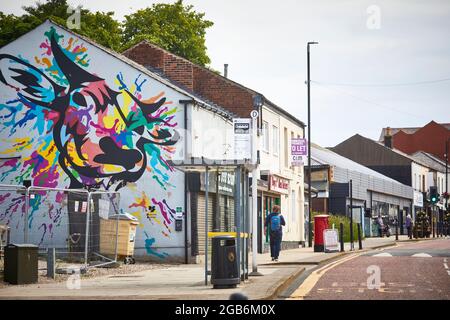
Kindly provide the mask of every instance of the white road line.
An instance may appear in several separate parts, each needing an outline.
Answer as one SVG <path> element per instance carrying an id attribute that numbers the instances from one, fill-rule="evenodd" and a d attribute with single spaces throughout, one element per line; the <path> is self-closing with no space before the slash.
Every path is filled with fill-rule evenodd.
<path id="1" fill-rule="evenodd" d="M 432 257 L 432 256 L 426 253 L 417 253 L 411 256 L 414 257 L 418 257 L 427 258 Z"/>
<path id="2" fill-rule="evenodd" d="M 445 270 L 446 269 L 448 269 L 448 267 L 447 263 L 444 263 Z"/>
<path id="3" fill-rule="evenodd" d="M 383 252 L 385 253 L 381 253 L 374 255 L 372 256 L 374 257 L 392 257 L 392 254 L 391 253 Z"/>

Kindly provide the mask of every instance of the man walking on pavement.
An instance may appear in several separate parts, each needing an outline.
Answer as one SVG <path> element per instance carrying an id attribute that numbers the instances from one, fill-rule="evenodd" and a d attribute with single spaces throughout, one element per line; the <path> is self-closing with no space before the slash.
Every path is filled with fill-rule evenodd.
<path id="1" fill-rule="evenodd" d="M 381 215 L 379 215 L 377 220 L 379 235 L 379 237 L 383 237 L 383 233 L 384 225 Z"/>
<path id="2" fill-rule="evenodd" d="M 412 222 L 411 215 L 408 213 L 406 217 L 405 226 L 406 226 L 409 239 L 412 239 Z"/>
<path id="3" fill-rule="evenodd" d="M 270 241 L 270 249 L 271 253 L 272 261 L 278 261 L 279 254 L 281 249 L 282 235 L 282 226 L 285 226 L 285 222 L 284 218 L 280 213 L 280 208 L 278 205 L 274 205 L 272 211 L 266 219 L 265 224 L 264 233 L 266 236 L 269 227 L 270 233 L 269 231 Z"/>

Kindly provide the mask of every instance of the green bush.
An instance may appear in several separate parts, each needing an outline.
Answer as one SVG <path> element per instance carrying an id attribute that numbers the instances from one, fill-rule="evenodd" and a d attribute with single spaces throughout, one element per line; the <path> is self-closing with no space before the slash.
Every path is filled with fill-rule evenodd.
<path id="1" fill-rule="evenodd" d="M 333 226 L 334 223 L 334 228 L 338 230 L 339 235 L 340 237 L 340 230 L 339 232 L 340 224 L 341 223 L 343 223 L 344 229 L 344 242 L 350 242 L 350 218 L 347 217 L 342 215 L 338 215 L 330 214 L 328 219 L 329 223 L 330 230 Z M 353 238 L 355 242 L 358 241 L 358 236 L 357 223 L 353 223 Z M 319 215 L 324 213 L 317 212 L 313 212 L 312 215 L 312 229 L 314 232 L 314 216 Z M 361 234 L 363 240 L 364 238 L 364 230 L 362 230 L 362 225 L 361 228 Z"/>

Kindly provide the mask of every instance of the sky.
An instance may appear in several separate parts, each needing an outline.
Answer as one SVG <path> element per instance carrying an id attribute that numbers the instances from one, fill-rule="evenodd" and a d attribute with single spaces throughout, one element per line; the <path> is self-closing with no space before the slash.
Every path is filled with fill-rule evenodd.
<path id="1" fill-rule="evenodd" d="M 229 0 L 225 1 L 207 0 L 185 0 L 184 4 L 192 4 L 196 11 L 205 13 L 206 18 L 214 22 L 214 26 L 207 30 L 206 43 L 212 68 L 222 72 L 224 63 L 229 64 L 228 74 L 229 78 L 261 93 L 273 102 L 307 124 L 306 47 L 307 41 L 316 41 L 320 43 L 311 47 L 311 135 L 314 142 L 329 148 L 358 133 L 377 140 L 383 127 L 409 127 L 422 126 L 433 120 L 439 123 L 450 123 L 450 0 L 389 0 L 383 1 L 367 0 L 316 0 L 312 1 L 290 0 Z M 72 6 L 80 5 L 93 11 L 114 11 L 116 19 L 121 20 L 126 15 L 157 2 L 171 3 L 175 1 L 129 0 L 125 1 L 97 0 L 68 0 Z M 35 0 L 2 0 L 1 11 L 18 15 L 23 13 L 22 6 L 34 4 Z"/>

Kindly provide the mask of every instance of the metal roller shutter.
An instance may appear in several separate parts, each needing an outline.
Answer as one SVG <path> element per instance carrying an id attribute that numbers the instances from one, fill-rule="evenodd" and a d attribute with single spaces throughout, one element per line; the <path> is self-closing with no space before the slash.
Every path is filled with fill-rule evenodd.
<path id="1" fill-rule="evenodd" d="M 235 226 L 234 219 L 234 200 L 232 197 L 228 196 L 221 195 L 220 198 L 220 220 L 221 222 L 220 231 L 225 232 L 231 232 L 235 231 L 234 226 Z"/>
<path id="2" fill-rule="evenodd" d="M 197 221 L 198 241 L 198 253 L 201 255 L 205 254 L 205 215 L 206 211 L 205 204 L 205 193 L 198 193 L 197 217 Z M 212 231 L 213 216 L 214 206 L 215 195 L 210 193 L 208 196 L 208 232 Z"/>

